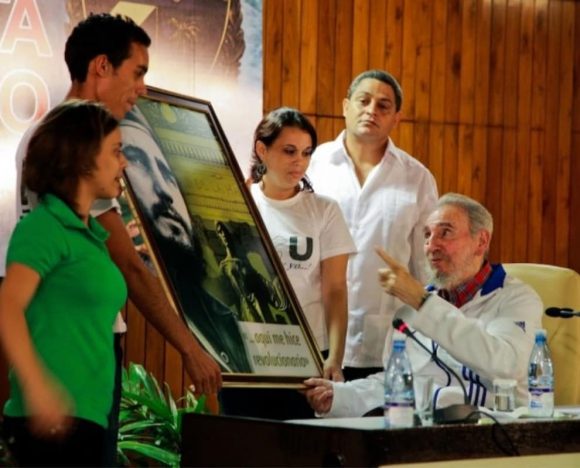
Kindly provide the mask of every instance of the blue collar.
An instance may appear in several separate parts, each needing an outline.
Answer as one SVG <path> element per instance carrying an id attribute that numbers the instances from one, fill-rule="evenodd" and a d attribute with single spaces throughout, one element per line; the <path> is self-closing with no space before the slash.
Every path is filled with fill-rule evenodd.
<path id="1" fill-rule="evenodd" d="M 483 296 L 488 294 L 494 291 L 499 288 L 502 288 L 504 284 L 506 276 L 506 272 L 501 264 L 492 265 L 492 272 L 487 280 L 484 284 L 481 290 L 481 295 Z"/>

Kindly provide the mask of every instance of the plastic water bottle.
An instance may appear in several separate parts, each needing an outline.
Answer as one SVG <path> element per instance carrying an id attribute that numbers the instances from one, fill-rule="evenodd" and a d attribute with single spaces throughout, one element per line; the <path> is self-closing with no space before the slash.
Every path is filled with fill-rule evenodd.
<path id="1" fill-rule="evenodd" d="M 386 427 L 396 428 L 413 426 L 415 398 L 414 394 L 412 370 L 405 348 L 405 338 L 403 334 L 395 332 L 392 351 L 387 366 L 385 373 L 385 400 L 384 411 Z"/>
<path id="2" fill-rule="evenodd" d="M 528 404 L 529 415 L 536 417 L 552 417 L 554 410 L 554 387 L 553 366 L 550 353 L 546 341 L 546 330 L 541 329 L 536 332 L 535 340 L 535 344 L 531 354 L 528 370 L 528 391 L 529 395 Z"/>

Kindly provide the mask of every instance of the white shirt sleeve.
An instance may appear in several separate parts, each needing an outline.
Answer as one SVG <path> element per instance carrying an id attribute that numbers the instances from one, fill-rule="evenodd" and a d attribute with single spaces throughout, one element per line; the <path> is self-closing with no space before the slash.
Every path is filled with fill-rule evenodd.
<path id="1" fill-rule="evenodd" d="M 112 209 L 115 209 L 120 216 L 121 214 L 121 208 L 119 202 L 115 199 L 96 199 L 91 207 L 90 214 L 95 218 Z"/>
<path id="2" fill-rule="evenodd" d="M 322 417 L 356 417 L 361 416 L 371 410 L 384 405 L 384 371 L 371 375 L 363 379 L 359 379 L 347 382 L 333 382 L 333 387 L 334 395 L 331 410 Z"/>

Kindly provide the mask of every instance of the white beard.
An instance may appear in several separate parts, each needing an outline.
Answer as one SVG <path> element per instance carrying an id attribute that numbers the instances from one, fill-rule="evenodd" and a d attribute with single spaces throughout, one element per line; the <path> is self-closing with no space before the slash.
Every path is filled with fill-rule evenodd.
<path id="1" fill-rule="evenodd" d="M 463 265 L 452 273 L 442 273 L 430 267 L 429 267 L 431 278 L 431 283 L 439 289 L 444 289 L 449 290 L 454 288 L 469 280 L 471 278 L 478 272 L 481 267 L 481 265 L 474 271 L 473 264 L 474 266 L 474 258 L 466 259 Z"/>

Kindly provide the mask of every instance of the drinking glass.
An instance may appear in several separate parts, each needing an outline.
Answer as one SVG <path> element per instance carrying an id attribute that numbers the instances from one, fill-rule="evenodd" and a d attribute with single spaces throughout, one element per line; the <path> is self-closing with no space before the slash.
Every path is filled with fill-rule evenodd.
<path id="1" fill-rule="evenodd" d="M 432 425 L 432 414 L 433 410 L 432 403 L 432 399 L 433 377 L 428 375 L 416 375 L 414 379 L 415 405 L 416 413 L 420 420 L 423 426 L 428 426 Z"/>
<path id="2" fill-rule="evenodd" d="M 513 379 L 493 379 L 494 401 L 494 410 L 497 411 L 510 412 L 515 410 L 515 393 L 517 382 Z"/>

